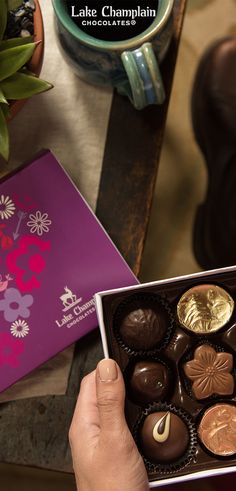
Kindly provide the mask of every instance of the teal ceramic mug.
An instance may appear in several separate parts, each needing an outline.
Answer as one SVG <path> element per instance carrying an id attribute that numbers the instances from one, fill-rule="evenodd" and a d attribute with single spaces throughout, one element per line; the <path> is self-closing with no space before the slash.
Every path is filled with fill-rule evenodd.
<path id="1" fill-rule="evenodd" d="M 120 94 L 128 96 L 136 109 L 142 109 L 150 104 L 162 104 L 165 98 L 165 93 L 159 65 L 165 56 L 169 46 L 173 32 L 173 10 L 174 0 L 159 0 L 157 14 L 150 27 L 135 37 L 122 41 L 104 41 L 89 35 L 79 28 L 70 16 L 64 0 L 52 0 L 56 19 L 56 28 L 63 54 L 80 78 L 90 83 L 115 87 Z"/>

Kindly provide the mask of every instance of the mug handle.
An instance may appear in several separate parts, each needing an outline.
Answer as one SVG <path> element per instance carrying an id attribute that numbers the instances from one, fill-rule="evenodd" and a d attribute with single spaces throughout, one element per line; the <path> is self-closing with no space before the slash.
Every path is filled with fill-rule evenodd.
<path id="1" fill-rule="evenodd" d="M 165 92 L 159 67 L 158 62 L 154 53 L 151 43 L 144 43 L 141 47 L 132 51 L 124 51 L 120 56 L 128 78 L 127 82 L 122 84 L 117 87 L 119 93 L 128 96 L 136 109 L 142 109 L 150 104 L 157 104 L 159 105 L 163 103 L 165 99 Z"/>

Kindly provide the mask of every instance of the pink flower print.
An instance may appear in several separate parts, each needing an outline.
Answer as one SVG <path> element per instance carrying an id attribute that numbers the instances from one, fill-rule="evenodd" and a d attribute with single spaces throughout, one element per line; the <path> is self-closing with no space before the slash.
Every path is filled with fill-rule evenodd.
<path id="1" fill-rule="evenodd" d="M 33 299 L 32 295 L 26 295 L 22 296 L 18 290 L 14 288 L 8 288 L 4 293 L 4 299 L 0 300 L 0 311 L 3 311 L 5 320 L 9 322 L 14 322 L 18 317 L 27 318 L 30 316 L 30 312 L 29 308 L 33 303 Z"/>
<path id="2" fill-rule="evenodd" d="M 23 236 L 19 241 L 18 247 L 13 251 L 9 253 L 6 260 L 9 271 L 14 274 L 16 282 L 18 289 L 22 292 L 27 292 L 31 291 L 35 288 L 39 288 L 41 284 L 39 277 L 46 265 L 45 260 L 43 254 L 49 250 L 51 246 L 50 241 L 45 241 L 37 237 L 31 236 Z M 19 262 L 22 256 L 28 258 L 28 264 L 27 268 L 20 267 Z M 31 247 L 33 246 L 36 247 L 39 252 L 37 253 L 32 253 Z M 30 277 L 27 279 L 25 279 L 25 273 L 29 273 Z"/>
<path id="3" fill-rule="evenodd" d="M 1 332 L 0 335 L 0 366 L 7 365 L 8 365 L 15 368 L 15 367 L 19 366 L 19 356 L 24 350 L 24 343 L 23 341 L 18 339 L 14 339 L 10 334 L 5 332 Z"/>
<path id="4" fill-rule="evenodd" d="M 37 208 L 38 206 L 29 195 L 22 197 L 19 195 L 15 193 L 12 197 L 16 206 L 21 210 L 28 212 Z"/>

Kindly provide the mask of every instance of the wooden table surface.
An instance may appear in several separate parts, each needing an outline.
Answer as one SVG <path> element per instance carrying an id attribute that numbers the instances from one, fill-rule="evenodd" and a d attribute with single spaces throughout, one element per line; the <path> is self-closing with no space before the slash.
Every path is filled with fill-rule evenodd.
<path id="1" fill-rule="evenodd" d="M 164 105 L 150 107 L 140 112 L 134 110 L 128 100 L 115 93 L 113 99 L 107 137 L 97 205 L 97 215 L 112 239 L 135 273 L 139 274 L 143 250 L 150 214 L 166 118 L 184 14 L 186 0 L 175 0 L 174 15 L 174 36 L 167 56 L 162 65 L 162 72 L 167 96 Z M 102 348 L 98 330 L 76 343 L 74 358 L 66 396 L 46 396 L 0 404 L 0 462 L 32 466 L 67 472 L 72 472 L 71 458 L 67 435 L 82 377 L 94 369 L 97 363 L 103 356 Z"/>

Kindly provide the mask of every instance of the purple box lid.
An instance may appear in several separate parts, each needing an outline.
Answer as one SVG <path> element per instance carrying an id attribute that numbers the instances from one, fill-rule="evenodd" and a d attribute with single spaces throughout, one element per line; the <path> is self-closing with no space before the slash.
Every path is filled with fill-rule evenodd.
<path id="1" fill-rule="evenodd" d="M 5 389 L 38 366 L 96 327 L 97 323 L 93 295 L 98 291 L 136 284 L 138 281 L 112 242 L 83 198 L 53 155 L 48 151 L 30 163 L 24 166 L 8 178 L 3 178 L 0 184 L 0 364 L 0 392 Z"/>

